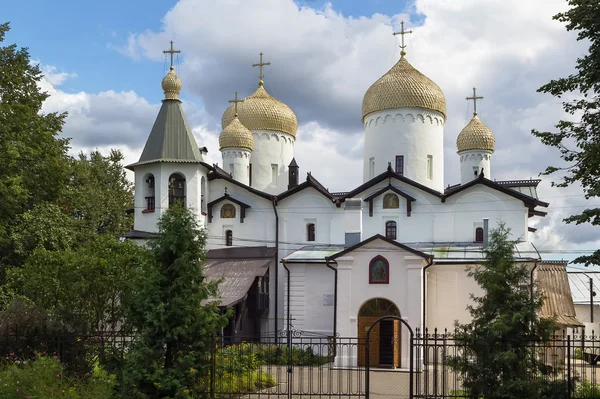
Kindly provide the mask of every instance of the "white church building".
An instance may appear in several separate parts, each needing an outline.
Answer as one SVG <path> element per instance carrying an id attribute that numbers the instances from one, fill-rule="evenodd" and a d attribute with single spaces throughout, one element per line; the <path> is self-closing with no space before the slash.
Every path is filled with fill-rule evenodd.
<path id="1" fill-rule="evenodd" d="M 457 155 L 460 159 L 461 182 L 447 186 L 444 180 L 444 135 L 458 133 L 445 131 L 446 99 L 438 85 L 411 65 L 403 53 L 399 61 L 367 90 L 363 100 L 361 117 L 364 128 L 363 184 L 338 193 L 328 191 L 313 174 L 302 175 L 293 155 L 299 125 L 295 114 L 287 105 L 270 95 L 262 78 L 262 53 L 260 79 L 256 91 L 224 110 L 219 145 L 222 156 L 222 166 L 206 163 L 207 149 L 195 141 L 178 99 L 182 84 L 172 66 L 162 82 L 165 98 L 138 162 L 126 167 L 135 173 L 135 223 L 128 237 L 143 242 L 157 232 L 158 218 L 177 200 L 194 211 L 208 238 L 207 274 L 212 278 L 223 277 L 221 300 L 224 306 L 234 307 L 237 317 L 229 333 L 267 334 L 290 328 L 314 336 L 364 337 L 366 329 L 381 315 L 396 315 L 413 328 L 452 329 L 456 320 L 469 321 L 466 307 L 478 287 L 464 269 L 481 261 L 489 230 L 502 221 L 511 231 L 516 259 L 534 266 L 543 262 L 531 240 L 531 218 L 545 216 L 549 204 L 538 199 L 536 191 L 539 180 L 493 181 L 494 134 L 475 114 L 469 123 L 456 135 Z M 371 364 L 404 367 L 408 364 L 408 330 L 393 320 L 379 323 L 371 333 L 382 338 L 370 357 Z M 567 304 L 559 309 L 550 309 L 563 325 L 578 325 L 569 294 L 559 299 Z M 339 361 L 354 365 L 366 361 L 354 353 Z"/>

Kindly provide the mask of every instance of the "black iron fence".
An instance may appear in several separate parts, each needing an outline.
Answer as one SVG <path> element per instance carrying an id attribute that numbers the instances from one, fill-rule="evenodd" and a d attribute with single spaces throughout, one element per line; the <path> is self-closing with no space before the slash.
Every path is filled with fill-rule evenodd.
<path id="1" fill-rule="evenodd" d="M 565 331 L 545 341 L 533 341 L 529 343 L 528 354 L 544 365 L 545 372 L 529 376 L 534 381 L 540 382 L 541 398 L 572 398 L 591 399 L 600 398 L 600 337 L 593 333 Z M 463 342 L 447 331 L 442 332 L 425 330 L 424 334 L 418 331 L 413 340 L 416 366 L 414 373 L 414 398 L 474 398 L 478 397 L 464 388 L 462 376 L 451 368 L 451 359 L 459 359 L 475 363 L 478 361 L 466 351 Z"/>
<path id="2" fill-rule="evenodd" d="M 306 335 L 300 331 L 284 331 L 273 336 L 253 337 L 216 337 L 211 357 L 210 390 L 211 398 L 253 397 L 251 398 L 268 397 L 316 396 L 365 397 L 365 366 L 356 366 L 355 362 L 359 350 L 364 347 L 364 342 L 360 343 L 358 338 L 344 338 Z"/>

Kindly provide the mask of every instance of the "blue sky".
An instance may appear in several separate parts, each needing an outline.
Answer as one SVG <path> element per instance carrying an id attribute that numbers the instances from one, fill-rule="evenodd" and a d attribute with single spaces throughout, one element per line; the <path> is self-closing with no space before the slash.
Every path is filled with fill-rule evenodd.
<path id="1" fill-rule="evenodd" d="M 54 2 L 43 0 L 20 1 L 3 2 L 0 22 L 10 21 L 12 27 L 5 41 L 29 48 L 32 59 L 40 60 L 42 64 L 56 66 L 59 72 L 74 73 L 78 76 L 67 81 L 61 89 L 70 93 L 85 92 L 98 92 L 107 90 L 124 91 L 132 90 L 152 102 L 160 101 L 162 92 L 148 83 L 157 81 L 164 74 L 165 66 L 144 58 L 130 59 L 113 48 L 126 44 L 129 34 L 147 31 L 160 31 L 162 18 L 177 2 L 176 0 L 115 0 L 93 1 L 61 0 Z M 329 3 L 337 11 L 354 18 L 381 13 L 394 14 L 405 10 L 407 2 L 403 0 L 296 0 L 297 5 L 321 9 Z"/>

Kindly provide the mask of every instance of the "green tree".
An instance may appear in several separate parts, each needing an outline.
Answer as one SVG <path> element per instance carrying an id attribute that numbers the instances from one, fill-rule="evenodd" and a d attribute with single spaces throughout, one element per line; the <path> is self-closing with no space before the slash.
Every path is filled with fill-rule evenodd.
<path id="1" fill-rule="evenodd" d="M 57 248 L 52 251 L 40 246 L 33 251 L 22 267 L 16 267 L 8 270 L 8 281 L 14 298 L 13 302 L 19 303 L 24 298 L 37 309 L 44 312 L 43 316 L 53 324 L 78 334 L 92 332 L 114 331 L 125 329 L 125 312 L 122 304 L 131 292 L 131 284 L 139 270 L 139 264 L 143 263 L 147 250 L 131 241 L 121 241 L 108 235 L 98 235 L 89 245 L 73 249 Z"/>
<path id="2" fill-rule="evenodd" d="M 483 290 L 483 296 L 477 297 L 472 295 L 473 305 L 467 306 L 472 318 L 470 323 L 456 325 L 456 342 L 464 350 L 462 354 L 450 357 L 449 366 L 460 374 L 465 389 L 471 397 L 490 399 L 542 398 L 541 394 L 545 383 L 533 377 L 553 372 L 541 362 L 533 345 L 536 342 L 548 340 L 555 329 L 553 320 L 541 319 L 538 315 L 543 299 L 537 291 L 531 290 L 530 269 L 527 265 L 515 263 L 513 251 L 514 243 L 508 240 L 509 232 L 502 224 L 496 229 L 490 231 L 490 244 L 485 250 L 485 259 L 482 264 L 469 270 L 469 274 Z"/>
<path id="3" fill-rule="evenodd" d="M 217 295 L 217 283 L 205 280 L 203 269 L 205 254 L 205 233 L 200 230 L 192 212 L 181 206 L 173 206 L 159 220 L 159 237 L 150 242 L 152 260 L 144 266 L 134 290 L 136 294 L 132 300 L 130 318 L 139 336 L 133 349 L 128 355 L 123 374 L 124 398 L 194 398 L 203 389 L 202 385 L 209 373 L 209 363 L 207 359 L 210 350 L 213 335 L 227 324 L 227 316 L 222 314 L 215 303 L 210 300 Z"/>
<path id="4" fill-rule="evenodd" d="M 123 156 L 121 152 L 116 150 L 112 150 L 108 156 L 103 156 L 99 151 L 94 151 L 88 156 L 81 152 L 77 158 L 71 160 L 70 177 L 64 200 L 64 208 L 68 214 L 75 218 L 84 237 L 81 237 L 81 241 L 85 241 L 87 236 L 98 234 L 109 234 L 116 237 L 121 237 L 133 228 L 133 215 L 127 212 L 133 208 L 133 187 L 127 178 L 122 164 Z"/>
<path id="5" fill-rule="evenodd" d="M 596 0 L 568 0 L 569 10 L 554 16 L 555 20 L 565 23 L 567 31 L 577 31 L 579 40 L 584 40 L 590 43 L 588 53 L 577 59 L 576 73 L 564 78 L 553 80 L 541 87 L 538 91 L 562 98 L 566 97 L 562 104 L 565 112 L 574 118 L 567 120 L 560 120 L 556 126 L 559 132 L 548 132 L 532 131 L 533 135 L 541 139 L 542 143 L 559 149 L 562 159 L 567 163 L 567 167 L 548 166 L 543 174 L 548 175 L 558 172 L 565 174 L 554 185 L 563 188 L 578 183 L 583 187 L 585 198 L 588 199 L 600 196 L 600 3 Z M 600 225 L 600 208 L 590 208 L 564 219 L 568 223 Z M 600 252 L 596 251 L 593 255 L 580 257 L 576 261 L 588 264 L 600 264 Z"/>
<path id="6" fill-rule="evenodd" d="M 19 221 L 19 216 L 37 203 L 52 202 L 60 199 L 69 176 L 68 154 L 68 140 L 57 137 L 63 126 L 66 114 L 53 113 L 45 114 L 41 112 L 43 102 L 48 97 L 47 93 L 40 91 L 38 84 L 43 77 L 38 66 L 31 63 L 28 51 L 24 48 L 19 49 L 14 45 L 0 46 L 0 166 L 0 233 L 0 263 L 10 251 L 10 231 Z M 9 30 L 9 24 L 0 24 L 0 43 L 4 42 L 5 33 Z"/>

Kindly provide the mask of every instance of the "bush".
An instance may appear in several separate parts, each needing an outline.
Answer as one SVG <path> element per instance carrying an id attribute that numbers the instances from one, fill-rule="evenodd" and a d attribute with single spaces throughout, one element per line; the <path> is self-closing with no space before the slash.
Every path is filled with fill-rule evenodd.
<path id="1" fill-rule="evenodd" d="M 309 366 L 320 366 L 329 362 L 329 358 L 325 356 L 321 356 L 314 353 L 313 349 L 309 347 L 304 348 L 297 346 L 292 347 L 290 356 L 290 350 L 287 346 L 279 345 L 258 345 L 256 348 L 260 360 L 263 364 L 278 365 Z"/>
<path id="2" fill-rule="evenodd" d="M 596 399 L 600 399 L 600 384 L 596 383 L 592 383 L 588 381 L 584 381 L 576 386 L 575 393 L 573 397 L 575 398 Z"/>
<path id="3" fill-rule="evenodd" d="M 72 376 L 65 372 L 65 368 L 55 357 L 39 356 L 34 359 L 28 360 L 22 360 L 12 357 L 6 357 L 4 363 L 0 368 L 0 398 L 7 399 L 60 398 L 69 399 L 105 399 L 113 397 L 115 382 L 115 377 L 98 368 L 86 376 Z"/>

